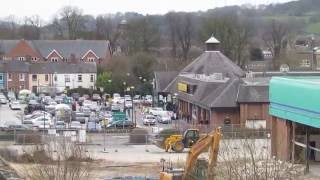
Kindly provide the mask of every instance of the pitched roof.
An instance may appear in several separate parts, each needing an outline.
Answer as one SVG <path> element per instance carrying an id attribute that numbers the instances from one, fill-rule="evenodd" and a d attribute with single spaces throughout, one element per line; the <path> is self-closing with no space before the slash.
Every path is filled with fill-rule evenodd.
<path id="1" fill-rule="evenodd" d="M 55 49 L 57 51 L 65 58 L 70 58 L 71 54 L 75 55 L 78 60 L 80 58 L 84 55 L 91 49 L 95 54 L 101 58 L 103 58 L 107 56 L 109 48 L 109 42 L 104 40 L 34 40 L 32 42 L 43 57 L 45 57 Z"/>
<path id="2" fill-rule="evenodd" d="M 31 41 L 26 41 L 30 47 L 31 47 L 36 51 L 41 54 L 42 57 L 47 57 L 54 49 L 65 58 L 70 58 L 71 54 L 74 54 L 79 59 L 84 55 L 91 49 L 97 56 L 101 58 L 105 58 L 109 53 L 109 48 L 110 50 L 109 44 L 110 46 L 109 41 L 103 40 L 29 40 Z M 4 52 L 6 54 L 10 52 L 20 41 L 21 40 L 0 40 L 0 52 Z"/>
<path id="3" fill-rule="evenodd" d="M 211 44 L 212 43 L 217 44 L 221 42 L 219 41 L 213 36 L 212 36 L 204 43 L 209 44 L 207 43 Z"/>
<path id="4" fill-rule="evenodd" d="M 97 72 L 97 68 L 95 63 L 79 63 L 75 64 L 71 63 L 33 63 L 35 64 L 30 64 L 30 73 L 39 74 L 44 74 L 48 73 L 53 74 L 53 73 L 64 74 L 83 73 L 95 73 Z"/>
<path id="5" fill-rule="evenodd" d="M 165 89 L 169 84 L 178 74 L 178 72 L 176 71 L 171 71 L 167 72 L 154 72 L 156 84 L 156 92 L 166 92 L 164 91 Z"/>
<path id="6" fill-rule="evenodd" d="M 242 84 L 244 85 L 240 85 L 239 90 L 238 97 L 237 101 L 240 103 L 250 103 L 259 102 L 259 103 L 263 102 L 268 103 L 269 101 L 269 86 L 267 85 L 246 85 Z"/>
<path id="7" fill-rule="evenodd" d="M 208 82 L 190 78 L 183 76 L 177 76 L 173 83 L 172 81 L 166 90 L 170 91 L 172 94 L 177 92 L 179 99 L 181 99 L 190 102 L 207 109 L 211 108 L 226 107 L 236 107 L 237 105 L 236 98 L 237 100 L 238 87 L 241 81 L 240 79 L 229 79 L 224 82 L 222 81 L 214 81 Z M 182 92 L 179 92 L 176 88 L 178 82 L 185 82 L 189 84 L 193 84 L 197 86 L 196 90 L 194 94 L 190 94 Z"/>
<path id="8" fill-rule="evenodd" d="M 21 72 L 28 73 L 29 71 L 29 65 L 31 65 L 27 62 L 15 60 L 10 60 L 12 61 L 3 61 L 2 63 L 4 64 L 5 68 L 5 72 Z"/>
<path id="9" fill-rule="evenodd" d="M 206 51 L 191 63 L 184 68 L 181 72 L 184 73 L 204 74 L 209 75 L 215 73 L 222 73 L 224 76 L 229 77 L 241 77 L 245 74 L 240 67 L 235 64 L 229 59 L 219 51 Z"/>

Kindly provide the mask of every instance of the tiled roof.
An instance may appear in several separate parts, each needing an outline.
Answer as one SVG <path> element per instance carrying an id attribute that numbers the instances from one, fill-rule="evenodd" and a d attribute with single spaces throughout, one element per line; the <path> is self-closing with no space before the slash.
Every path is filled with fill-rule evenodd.
<path id="1" fill-rule="evenodd" d="M 154 75 L 155 73 L 156 87 L 156 92 L 166 92 L 164 91 L 165 89 L 169 84 L 178 74 L 178 72 L 176 71 L 171 71 L 167 72 L 155 72 Z"/>
<path id="2" fill-rule="evenodd" d="M 202 74 L 210 75 L 214 73 L 222 73 L 224 76 L 229 77 L 243 77 L 245 74 L 240 67 L 235 64 L 229 59 L 219 51 L 206 51 L 191 63 L 184 68 L 181 72 L 183 73 L 187 73 Z"/>
<path id="3" fill-rule="evenodd" d="M 105 58 L 108 55 L 109 51 L 109 42 L 105 40 L 33 40 L 31 41 L 27 41 L 28 44 L 34 49 L 42 55 L 42 57 L 47 57 L 54 49 L 65 58 L 70 58 L 72 53 L 73 54 L 75 55 L 78 60 L 90 50 L 92 50 L 97 56 L 101 58 Z M 8 53 L 11 49 L 15 47 L 19 40 L 1 40 L 0 43 L 0 52 Z"/>

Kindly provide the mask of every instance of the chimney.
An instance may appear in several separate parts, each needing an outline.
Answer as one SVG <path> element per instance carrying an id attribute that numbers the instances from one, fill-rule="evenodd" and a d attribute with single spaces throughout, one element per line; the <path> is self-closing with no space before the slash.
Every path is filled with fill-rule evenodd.
<path id="1" fill-rule="evenodd" d="M 205 42 L 206 44 L 206 51 L 219 51 L 220 47 L 220 41 L 218 41 L 213 35 Z"/>
<path id="2" fill-rule="evenodd" d="M 70 62 L 74 64 L 78 63 L 77 62 L 77 60 L 75 54 L 71 54 L 70 57 Z"/>

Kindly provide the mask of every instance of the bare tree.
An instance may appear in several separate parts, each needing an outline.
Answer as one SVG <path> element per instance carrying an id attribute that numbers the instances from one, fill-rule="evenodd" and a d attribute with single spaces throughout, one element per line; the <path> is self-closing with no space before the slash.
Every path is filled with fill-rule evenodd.
<path id="1" fill-rule="evenodd" d="M 83 26 L 82 17 L 82 10 L 76 7 L 67 6 L 63 8 L 62 9 L 59 15 L 60 15 L 60 21 L 66 22 L 65 23 L 67 28 L 68 36 L 69 39 L 76 39 L 79 31 L 81 30 Z"/>
<path id="2" fill-rule="evenodd" d="M 173 12 L 168 12 L 170 13 L 166 14 L 166 20 L 168 24 L 169 32 L 170 36 L 171 52 L 172 57 L 175 58 L 177 57 L 177 46 L 176 23 L 177 19 L 176 21 L 175 13 Z"/>
<path id="3" fill-rule="evenodd" d="M 21 35 L 24 39 L 33 40 L 35 40 L 40 39 L 41 31 L 41 21 L 39 16 L 37 15 L 36 15 L 29 17 L 25 17 L 24 19 L 24 23 L 19 29 L 19 31 Z"/>
<path id="4" fill-rule="evenodd" d="M 279 21 L 273 20 L 267 25 L 266 30 L 266 31 L 263 35 L 263 39 L 267 47 L 272 51 L 273 55 L 273 65 L 275 69 L 277 65 L 276 61 L 280 59 L 283 48 L 285 48 L 286 44 L 286 38 L 289 30 L 287 24 L 284 23 Z"/>

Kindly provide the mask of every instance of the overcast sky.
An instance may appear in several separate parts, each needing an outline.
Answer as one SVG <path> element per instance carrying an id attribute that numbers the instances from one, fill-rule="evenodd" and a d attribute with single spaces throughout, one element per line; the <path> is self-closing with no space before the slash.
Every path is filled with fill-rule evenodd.
<path id="1" fill-rule="evenodd" d="M 250 3 L 254 5 L 270 3 L 276 3 L 292 1 L 293 0 L 1 0 L 0 11 L 0 18 L 6 17 L 10 15 L 14 15 L 20 18 L 37 14 L 46 21 L 50 20 L 58 11 L 62 7 L 68 5 L 76 6 L 83 9 L 84 13 L 93 15 L 111 13 L 132 11 L 144 14 L 163 14 L 167 12 L 172 10 L 177 11 L 194 11 L 212 9 L 211 8 L 238 4 L 237 5 Z"/>

